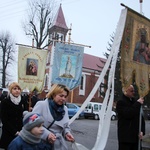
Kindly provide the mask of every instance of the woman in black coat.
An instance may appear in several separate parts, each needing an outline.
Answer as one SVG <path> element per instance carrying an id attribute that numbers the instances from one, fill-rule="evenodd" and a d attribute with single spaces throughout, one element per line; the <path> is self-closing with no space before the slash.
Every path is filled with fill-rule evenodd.
<path id="1" fill-rule="evenodd" d="M 138 144 L 139 138 L 142 139 L 142 138 L 145 133 L 145 122 L 143 117 L 142 115 L 141 128 L 140 132 L 139 130 L 139 120 L 141 104 L 143 104 L 144 100 L 143 98 L 137 99 L 139 100 L 134 100 L 134 87 L 131 85 L 124 91 L 123 96 L 121 101 L 120 99 L 117 103 L 116 109 L 118 114 L 118 134 L 119 150 L 138 150 Z"/>
<path id="2" fill-rule="evenodd" d="M 7 149 L 8 146 L 11 141 L 18 135 L 20 130 L 21 130 L 23 125 L 22 123 L 23 115 L 23 111 L 25 110 L 24 105 L 24 101 L 21 97 L 21 89 L 18 83 L 14 82 L 9 86 L 9 88 L 10 94 L 2 101 L 1 106 L 1 110 L 2 128 L 2 133 L 0 141 L 0 148 Z"/>

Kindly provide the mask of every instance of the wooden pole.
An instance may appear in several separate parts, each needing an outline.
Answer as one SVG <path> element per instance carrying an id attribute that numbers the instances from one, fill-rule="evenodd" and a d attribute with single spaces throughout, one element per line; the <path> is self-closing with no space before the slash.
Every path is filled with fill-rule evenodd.
<path id="1" fill-rule="evenodd" d="M 32 48 L 34 48 L 34 37 L 32 40 Z"/>
<path id="2" fill-rule="evenodd" d="M 71 23 L 69 31 L 68 44 L 70 44 L 71 40 L 71 35 L 72 25 Z"/>
<path id="3" fill-rule="evenodd" d="M 71 40 L 71 36 L 72 24 L 70 24 L 69 35 L 68 40 L 68 44 L 70 44 Z M 73 89 L 71 92 L 71 103 L 73 103 Z"/>
<path id="4" fill-rule="evenodd" d="M 74 91 L 72 89 L 71 94 L 71 103 L 73 103 L 73 99 Z"/>
<path id="5" fill-rule="evenodd" d="M 32 100 L 33 92 L 30 92 L 29 95 L 29 100 L 28 104 L 29 102 L 28 111 L 31 112 L 32 110 L 32 106 L 31 108 L 32 104 Z"/>

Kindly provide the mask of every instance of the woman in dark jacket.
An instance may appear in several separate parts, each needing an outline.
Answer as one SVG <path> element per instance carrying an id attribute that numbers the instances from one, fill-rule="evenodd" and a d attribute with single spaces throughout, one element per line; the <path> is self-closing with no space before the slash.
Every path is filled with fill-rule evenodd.
<path id="1" fill-rule="evenodd" d="M 140 138 L 140 141 L 145 133 L 145 122 L 143 117 L 142 115 L 141 128 L 139 131 L 139 124 L 140 108 L 142 103 L 143 105 L 144 100 L 143 98 L 137 99 L 139 100 L 134 100 L 134 87 L 131 85 L 124 91 L 122 99 L 117 102 L 117 106 L 116 108 L 118 115 L 118 134 L 119 150 L 138 150 L 138 142 Z"/>
<path id="2" fill-rule="evenodd" d="M 18 135 L 20 130 L 21 130 L 23 125 L 22 121 L 23 117 L 23 111 L 25 110 L 24 105 L 24 101 L 21 97 L 21 89 L 18 83 L 14 82 L 9 86 L 9 88 L 10 94 L 3 100 L 1 104 L 2 128 L 2 133 L 0 141 L 0 148 L 7 149 L 8 146 L 11 141 Z"/>

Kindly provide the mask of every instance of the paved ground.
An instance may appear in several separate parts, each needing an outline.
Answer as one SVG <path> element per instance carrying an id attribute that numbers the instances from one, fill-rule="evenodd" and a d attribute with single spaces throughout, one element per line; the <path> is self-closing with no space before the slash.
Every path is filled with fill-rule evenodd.
<path id="1" fill-rule="evenodd" d="M 76 142 L 80 143 L 85 146 L 90 150 L 92 149 L 95 143 L 97 136 L 98 124 L 98 120 L 82 119 L 78 119 L 80 120 L 75 120 L 71 125 L 72 132 L 76 140 Z M 110 131 L 109 132 L 109 136 L 107 141 L 106 146 L 104 150 L 116 150 L 118 149 L 117 132 L 117 121 L 111 121 Z M 150 134 L 150 121 L 146 121 L 146 134 Z M 72 150 L 71 147 L 70 143 L 68 143 L 69 147 L 69 150 Z M 1 133 L 1 127 L 0 129 L 0 135 Z M 0 150 L 2 150 L 1 148 Z"/>

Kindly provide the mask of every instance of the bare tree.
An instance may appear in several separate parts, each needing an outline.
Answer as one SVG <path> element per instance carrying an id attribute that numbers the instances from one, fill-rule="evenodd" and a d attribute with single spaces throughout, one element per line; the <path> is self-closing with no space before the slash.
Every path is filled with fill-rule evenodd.
<path id="1" fill-rule="evenodd" d="M 49 29 L 51 25 L 51 23 L 53 19 L 54 5 L 57 3 L 54 3 L 54 0 L 31 0 L 33 1 L 29 1 L 29 7 L 28 16 L 27 20 L 23 22 L 23 27 L 26 35 L 27 35 L 34 38 L 36 44 L 36 48 L 41 49 L 42 47 L 42 49 L 48 46 L 49 43 L 48 43 Z"/>
<path id="2" fill-rule="evenodd" d="M 2 65 L 1 63 L 0 68 L 0 72 L 2 76 L 2 81 L 1 83 L 3 88 L 7 87 L 6 86 L 6 84 L 8 84 L 12 77 L 12 75 L 10 71 L 8 70 L 7 69 L 13 66 L 15 61 L 15 51 L 16 53 L 15 47 L 15 43 L 12 38 L 11 34 L 7 31 L 5 32 L 1 32 L 0 35 L 0 48 L 1 54 L 0 56 L 2 57 L 0 57 Z"/>

